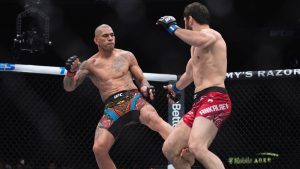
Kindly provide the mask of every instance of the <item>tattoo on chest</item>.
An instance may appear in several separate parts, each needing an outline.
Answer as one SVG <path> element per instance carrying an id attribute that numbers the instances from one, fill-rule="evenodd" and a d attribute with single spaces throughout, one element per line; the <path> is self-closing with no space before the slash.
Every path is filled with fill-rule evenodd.
<path id="1" fill-rule="evenodd" d="M 122 69 L 125 63 L 125 59 L 121 57 L 119 57 L 115 58 L 112 62 L 112 69 L 118 72 L 120 72 Z"/>

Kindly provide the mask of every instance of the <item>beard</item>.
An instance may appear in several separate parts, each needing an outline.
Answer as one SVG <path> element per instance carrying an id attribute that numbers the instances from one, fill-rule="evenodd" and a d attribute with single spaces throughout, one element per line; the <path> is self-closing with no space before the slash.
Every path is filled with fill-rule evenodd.
<path id="1" fill-rule="evenodd" d="M 103 46 L 98 46 L 105 51 L 110 52 L 108 51 L 112 51 L 115 47 L 115 45 L 101 45 Z"/>

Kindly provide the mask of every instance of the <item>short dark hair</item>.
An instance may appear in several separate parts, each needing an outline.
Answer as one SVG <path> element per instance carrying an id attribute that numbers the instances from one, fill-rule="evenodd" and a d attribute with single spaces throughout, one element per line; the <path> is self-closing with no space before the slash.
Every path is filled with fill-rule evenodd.
<path id="1" fill-rule="evenodd" d="M 184 11 L 183 16 L 187 18 L 188 16 L 192 16 L 199 24 L 209 24 L 210 22 L 210 14 L 207 8 L 207 7 L 202 4 L 198 2 L 193 2 L 185 7 Z"/>

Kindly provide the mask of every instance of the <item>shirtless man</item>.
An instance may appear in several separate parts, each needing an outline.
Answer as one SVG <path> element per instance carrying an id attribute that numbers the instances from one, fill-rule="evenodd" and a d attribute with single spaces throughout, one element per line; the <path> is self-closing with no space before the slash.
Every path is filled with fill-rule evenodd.
<path id="1" fill-rule="evenodd" d="M 114 143 L 116 138 L 122 129 L 128 124 L 134 122 L 139 122 L 147 126 L 161 135 L 163 139 L 167 138 L 173 128 L 159 116 L 154 107 L 145 100 L 142 96 L 154 98 L 152 89 L 145 78 L 141 69 L 135 57 L 131 52 L 115 48 L 115 36 L 113 30 L 109 25 L 104 24 L 96 27 L 94 41 L 98 48 L 98 52 L 85 61 L 81 63 L 77 57 L 72 57 L 67 60 L 66 64 L 66 68 L 68 71 L 63 80 L 64 89 L 69 92 L 75 90 L 83 81 L 85 77 L 89 77 L 93 83 L 98 89 L 101 97 L 105 105 L 104 113 L 96 128 L 93 150 L 99 169 L 116 169 L 116 167 L 109 155 L 109 151 Z M 133 76 L 138 86 L 138 88 L 133 81 Z"/>
<path id="2" fill-rule="evenodd" d="M 183 89 L 193 82 L 195 86 L 194 93 L 194 103 L 190 111 L 185 114 L 180 122 L 165 141 L 163 148 L 163 153 L 176 169 L 190 169 L 192 165 L 190 161 L 192 155 L 207 169 L 224 169 L 224 165 L 220 159 L 208 149 L 215 137 L 219 129 L 226 119 L 230 116 L 231 110 L 231 102 L 224 83 L 227 70 L 227 57 L 226 44 L 220 33 L 210 28 L 209 23 L 209 11 L 205 6 L 197 2 L 193 2 L 185 7 L 184 14 L 185 30 L 177 26 L 176 19 L 172 16 L 163 16 L 157 21 L 157 25 L 161 25 L 170 33 L 176 36 L 186 43 L 191 45 L 191 57 L 186 66 L 186 71 L 176 83 L 164 86 L 169 92 L 168 97 L 170 102 L 174 103 L 175 96 L 180 93 L 179 91 Z M 187 146 L 189 153 L 180 153 Z"/>

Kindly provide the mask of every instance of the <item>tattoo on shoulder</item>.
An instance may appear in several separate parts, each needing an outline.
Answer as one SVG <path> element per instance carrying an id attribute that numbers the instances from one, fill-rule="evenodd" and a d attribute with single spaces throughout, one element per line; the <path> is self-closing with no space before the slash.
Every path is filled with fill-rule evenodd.
<path id="1" fill-rule="evenodd" d="M 84 61 L 80 64 L 81 69 L 82 68 L 85 68 L 87 64 L 87 62 L 88 60 Z"/>

